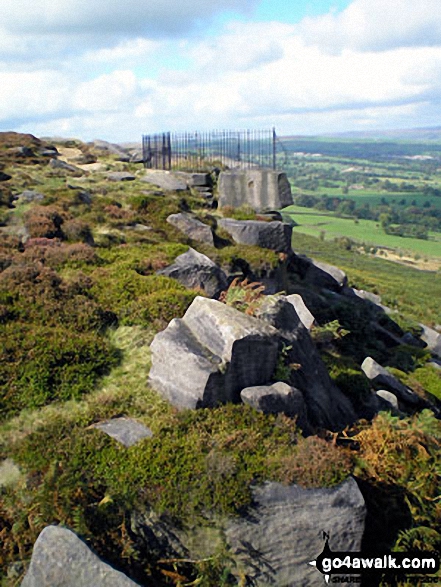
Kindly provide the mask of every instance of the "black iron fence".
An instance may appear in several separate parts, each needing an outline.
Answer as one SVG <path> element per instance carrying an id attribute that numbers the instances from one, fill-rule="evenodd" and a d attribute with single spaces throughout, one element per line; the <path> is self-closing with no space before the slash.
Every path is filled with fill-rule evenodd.
<path id="1" fill-rule="evenodd" d="M 266 167 L 275 169 L 277 162 L 277 138 L 275 129 L 268 130 L 213 130 L 205 132 L 162 133 L 151 135 L 143 135 L 143 158 L 145 167 L 153 169 L 181 169 L 196 171 L 217 165 L 224 167 L 236 168 Z"/>

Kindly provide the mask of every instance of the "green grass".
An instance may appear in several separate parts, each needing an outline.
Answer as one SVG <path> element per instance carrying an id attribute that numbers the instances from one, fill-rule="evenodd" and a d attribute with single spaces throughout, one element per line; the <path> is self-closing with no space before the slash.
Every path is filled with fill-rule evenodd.
<path id="1" fill-rule="evenodd" d="M 301 233 L 317 237 L 324 232 L 325 239 L 333 239 L 339 237 L 347 237 L 361 243 L 365 243 L 374 246 L 379 246 L 426 255 L 432 257 L 441 257 L 441 233 L 429 232 L 429 241 L 412 238 L 404 238 L 386 234 L 377 221 L 361 220 L 355 223 L 354 219 L 334 217 L 331 213 L 310 213 L 307 208 L 296 206 L 289 206 L 282 211 L 289 214 L 297 224 L 294 228 L 294 233 Z"/>
<path id="2" fill-rule="evenodd" d="M 430 325 L 441 324 L 441 310 L 439 302 L 441 298 L 441 273 L 423 271 L 379 258 L 370 257 L 355 251 L 348 251 L 332 241 L 322 241 L 315 237 L 295 232 L 293 239 L 293 247 L 295 252 L 305 254 L 316 259 L 338 266 L 347 273 L 350 285 L 380 294 L 383 302 L 390 307 L 399 311 L 409 318 Z"/>

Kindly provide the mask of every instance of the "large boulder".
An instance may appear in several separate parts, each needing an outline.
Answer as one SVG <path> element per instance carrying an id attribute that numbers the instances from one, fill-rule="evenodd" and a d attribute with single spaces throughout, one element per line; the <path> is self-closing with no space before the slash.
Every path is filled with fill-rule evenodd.
<path id="1" fill-rule="evenodd" d="M 291 205 L 293 202 L 290 184 L 285 173 L 267 169 L 249 169 L 247 170 L 240 170 L 224 171 L 220 173 L 218 183 L 218 197 L 219 207 L 231 206 L 237 208 L 245 205 L 251 207 L 256 211 L 261 211 L 279 209 Z"/>
<path id="2" fill-rule="evenodd" d="M 59 526 L 48 526 L 41 533 L 35 543 L 29 569 L 20 587 L 136 587 L 135 583 L 126 576 L 100 560 L 74 533 L 67 529 Z"/>
<path id="3" fill-rule="evenodd" d="M 253 490 L 254 505 L 245 516 L 230 521 L 226 528 L 226 538 L 232 553 L 239 563 L 239 570 L 246 574 L 256 587 L 265 587 L 272 585 L 279 587 L 291 587 L 295 586 L 312 587 L 324 584 L 323 576 L 309 563 L 318 558 L 324 548 L 323 531 L 330 536 L 329 545 L 332 551 L 355 552 L 360 551 L 365 524 L 366 510 L 364 499 L 354 479 L 350 478 L 335 488 L 303 489 L 295 485 L 287 486 L 276 483 L 268 483 Z"/>
<path id="4" fill-rule="evenodd" d="M 192 239 L 214 246 L 214 240 L 212 228 L 198 219 L 190 213 L 182 212 L 181 213 L 173 214 L 167 217 L 167 222 L 185 234 Z"/>
<path id="5" fill-rule="evenodd" d="M 49 167 L 53 169 L 61 170 L 72 174 L 78 177 L 84 174 L 83 170 L 76 166 L 69 164 L 62 160 L 53 158 L 55 159 L 50 159 L 49 163 Z"/>
<path id="6" fill-rule="evenodd" d="M 158 271 L 157 273 L 175 279 L 188 288 L 199 288 L 205 292 L 209 297 L 218 297 L 221 292 L 227 289 L 228 285 L 227 279 L 224 272 L 211 259 L 191 248 L 187 252 L 177 257 L 172 265 Z"/>
<path id="7" fill-rule="evenodd" d="M 237 244 L 252 245 L 270 249 L 279 252 L 289 252 L 291 248 L 292 228 L 289 224 L 278 221 L 270 221 L 272 222 L 250 220 L 246 221 L 241 221 L 228 218 L 224 218 L 219 220 L 218 224 L 228 232 Z"/>
<path id="8" fill-rule="evenodd" d="M 166 329 L 156 335 L 151 345 L 152 365 L 149 376 L 149 384 L 174 405 L 179 408 L 190 408 L 209 407 L 228 402 L 240 402 L 240 391 L 247 387 L 264 384 L 270 381 L 276 367 L 279 347 L 279 336 L 277 330 L 265 323 L 217 301 L 197 296 L 182 319 L 173 319 Z"/>
<path id="9" fill-rule="evenodd" d="M 420 397 L 409 388 L 402 383 L 388 371 L 380 365 L 371 357 L 367 357 L 362 363 L 361 367 L 366 376 L 378 387 L 383 387 L 394 394 L 398 399 L 406 404 L 417 405 L 421 403 Z"/>
<path id="10" fill-rule="evenodd" d="M 292 366 L 289 377 L 289 384 L 298 389 L 302 392 L 307 408 L 307 416 L 310 423 L 314 426 L 334 430 L 341 429 L 355 421 L 357 416 L 349 400 L 333 382 L 310 336 L 309 332 L 301 321 L 292 304 L 283 296 L 268 296 L 258 310 L 258 317 L 272 325 L 281 334 L 283 342 L 282 353 L 285 363 Z"/>
<path id="11" fill-rule="evenodd" d="M 274 414 L 283 413 L 290 417 L 297 417 L 297 421 L 302 430 L 309 428 L 306 413 L 306 407 L 303 395 L 299 390 L 283 382 L 279 381 L 271 385 L 248 387 L 242 390 L 240 395 L 243 402 L 249 405 L 258 411 L 265 413 L 270 413 Z"/>

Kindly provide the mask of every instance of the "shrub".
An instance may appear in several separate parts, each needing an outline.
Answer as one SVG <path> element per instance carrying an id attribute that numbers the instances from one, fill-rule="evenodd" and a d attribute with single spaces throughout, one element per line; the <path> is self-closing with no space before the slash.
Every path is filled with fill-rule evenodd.
<path id="1" fill-rule="evenodd" d="M 64 221 L 63 213 L 56 206 L 34 206 L 25 214 L 25 225 L 31 237 L 45 237 L 50 238 L 61 237 L 62 235 L 61 227 Z"/>
<path id="2" fill-rule="evenodd" d="M 80 241 L 89 244 L 93 244 L 93 238 L 91 230 L 89 225 L 82 221 L 77 219 L 70 219 L 63 223 L 63 234 L 66 240 L 73 242 Z"/>
<path id="3" fill-rule="evenodd" d="M 396 550 L 409 550 L 421 548 L 420 535 L 425 534 L 424 550 L 432 549 L 438 552 L 441 547 L 441 535 L 438 530 L 441 526 L 441 510 L 438 503 L 439 499 L 439 455 L 441 435 L 440 424 L 430 411 L 426 410 L 410 418 L 400 419 L 385 412 L 380 413 L 374 420 L 372 425 L 363 425 L 355 438 L 359 443 L 356 473 L 363 479 L 380 487 L 388 488 L 390 501 L 398 491 L 403 492 L 411 515 L 407 528 L 402 528 L 395 546 Z M 404 517 L 401 511 L 392 511 L 390 524 L 394 523 L 393 516 Z M 424 529 L 433 529 L 430 534 Z"/>
<path id="4" fill-rule="evenodd" d="M 47 404 L 55 400 L 60 401 L 77 398 L 93 390 L 98 378 L 118 363 L 118 354 L 104 338 L 92 333 L 68 331 L 63 327 L 24 326 L 14 323 L 1 326 L 2 363 L 0 367 L 0 387 L 4 390 L 0 402 L 0 413 L 2 417 L 16 413 L 24 408 L 36 408 Z"/>

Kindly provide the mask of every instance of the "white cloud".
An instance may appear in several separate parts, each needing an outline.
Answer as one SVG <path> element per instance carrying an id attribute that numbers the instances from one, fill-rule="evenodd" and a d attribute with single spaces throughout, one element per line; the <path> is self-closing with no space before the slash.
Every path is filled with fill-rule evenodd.
<path id="1" fill-rule="evenodd" d="M 298 28 L 299 32 L 308 43 L 320 46 L 332 51 L 348 48 L 360 50 L 375 50 L 380 51 L 393 48 L 407 46 L 430 46 L 441 45 L 441 6 L 439 0 L 354 0 L 342 13 L 331 13 L 318 17 L 304 19 Z"/>
<path id="2" fill-rule="evenodd" d="M 86 82 L 83 82 L 73 89 L 73 95 L 71 99 L 71 104 L 74 111 L 78 110 L 91 112 L 112 111 L 116 111 L 127 108 L 132 103 L 135 98 L 138 87 L 138 82 L 133 72 L 129 70 L 123 71 L 115 71 L 110 74 L 105 74 Z"/>
<path id="3" fill-rule="evenodd" d="M 41 0 L 30 5 L 30 13 L 19 20 L 15 1 L 3 26 L 9 26 L 6 38 L 0 39 L 0 51 L 14 51 L 13 42 L 18 34 L 29 53 L 17 48 L 15 59 L 4 68 L 0 62 L 0 98 L 3 126 L 14 122 L 14 128 L 42 134 L 70 134 L 90 139 L 98 136 L 112 140 L 131 140 L 148 131 L 268 126 L 276 124 L 282 132 L 316 132 L 359 127 L 416 126 L 438 124 L 438 106 L 441 101 L 441 43 L 437 41 L 441 28 L 441 11 L 433 0 L 421 0 L 416 4 L 401 0 L 356 0 L 343 12 L 304 20 L 299 24 L 236 22 L 225 25 L 216 35 L 173 39 L 153 38 L 143 33 L 154 25 L 164 35 L 184 8 L 189 12 L 179 25 L 183 30 L 188 22 L 196 23 L 199 12 L 208 18 L 216 9 L 245 7 L 245 0 L 221 0 L 216 6 L 208 0 L 194 0 L 172 9 L 170 0 L 128 0 L 124 3 L 107 0 L 61 0 L 57 3 Z M 72 35 L 87 29 L 86 18 L 96 23 L 98 16 L 102 17 L 93 43 L 86 34 L 84 44 L 67 49 Z M 29 28 L 36 11 L 45 18 L 44 36 L 24 35 L 18 30 Z M 124 23 L 105 24 L 110 15 L 120 14 L 122 10 L 129 12 Z M 73 24 L 65 36 L 60 33 L 70 18 Z M 148 7 L 152 22 L 141 19 Z M 32 127 L 16 122 L 21 118 L 32 122 Z M 132 11 L 142 20 L 136 25 Z M 170 20 L 161 24 L 159 16 Z"/>

